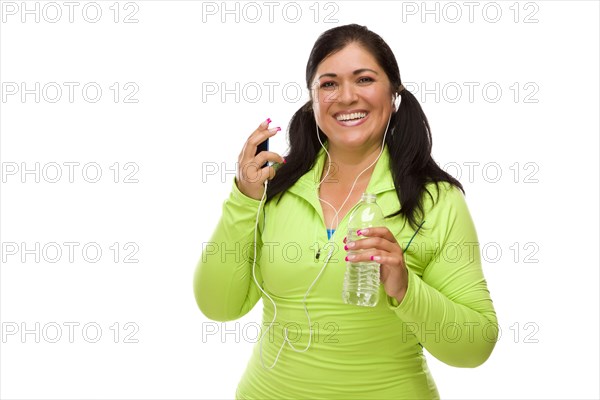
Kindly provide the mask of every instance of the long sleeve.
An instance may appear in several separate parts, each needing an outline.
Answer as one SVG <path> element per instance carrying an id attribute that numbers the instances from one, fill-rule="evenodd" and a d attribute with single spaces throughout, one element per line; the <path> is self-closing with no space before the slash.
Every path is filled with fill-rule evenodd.
<path id="1" fill-rule="evenodd" d="M 496 315 L 483 273 L 476 230 L 462 193 L 459 189 L 443 184 L 440 188 L 440 196 L 437 202 L 426 211 L 424 226 L 430 227 L 427 246 L 416 245 L 412 252 L 423 252 L 426 246 L 433 255 L 422 272 L 422 276 L 409 268 L 408 275 L 408 289 L 401 303 L 387 295 L 388 306 L 404 321 L 406 330 L 410 334 L 414 334 L 423 347 L 442 362 L 456 367 L 476 367 L 486 361 L 494 348 L 498 335 L 498 325 Z M 405 255 L 406 260 L 411 257 L 410 248 Z"/>
<path id="2" fill-rule="evenodd" d="M 254 254 L 254 231 L 257 213 L 260 201 L 246 196 L 239 190 L 234 181 L 232 190 L 228 198 L 223 205 L 222 214 L 209 242 L 205 244 L 202 254 L 195 271 L 193 282 L 194 293 L 197 304 L 202 312 L 207 318 L 218 321 L 226 321 L 238 319 L 250 311 L 257 303 L 261 295 L 252 275 L 252 269 Z M 262 278 L 259 266 L 261 243 L 260 232 L 257 232 L 257 262 L 255 268 L 256 278 L 262 286 Z M 262 208 L 259 220 L 263 218 L 264 212 Z"/>

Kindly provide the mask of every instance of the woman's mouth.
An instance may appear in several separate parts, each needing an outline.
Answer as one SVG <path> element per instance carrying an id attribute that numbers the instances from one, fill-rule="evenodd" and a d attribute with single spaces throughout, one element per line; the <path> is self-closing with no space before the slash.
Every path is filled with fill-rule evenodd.
<path id="1" fill-rule="evenodd" d="M 336 114 L 335 117 L 339 125 L 348 127 L 355 126 L 362 124 L 368 117 L 368 113 L 364 111 L 357 111 L 355 112 L 344 112 Z"/>

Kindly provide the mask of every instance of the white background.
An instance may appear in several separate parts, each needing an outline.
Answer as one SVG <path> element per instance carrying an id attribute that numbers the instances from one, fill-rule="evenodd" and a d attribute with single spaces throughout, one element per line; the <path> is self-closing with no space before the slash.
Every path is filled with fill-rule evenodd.
<path id="1" fill-rule="evenodd" d="M 387 41 L 397 56 L 403 81 L 418 96 L 432 126 L 434 159 L 462 181 L 482 246 L 486 246 L 484 270 L 498 315 L 502 335 L 490 359 L 477 369 L 457 369 L 427 358 L 443 399 L 599 398 L 598 259 L 599 7 L 596 1 L 476 2 L 471 18 L 465 2 L 366 2 L 294 3 L 277 3 L 271 18 L 266 3 L 227 3 L 239 12 L 222 16 L 222 2 L 168 1 L 96 2 L 102 13 L 98 23 L 87 22 L 81 14 L 86 2 L 79 2 L 69 23 L 68 7 L 58 1 L 63 18 L 52 24 L 57 8 L 38 1 L 40 22 L 30 13 L 22 23 L 22 2 L 2 2 L 0 79 L 3 83 L 0 116 L 2 173 L 1 210 L 2 255 L 0 396 L 4 399 L 197 399 L 232 398 L 253 346 L 248 324 L 259 321 L 261 304 L 239 321 L 219 325 L 206 319 L 196 307 L 191 280 L 204 243 L 209 240 L 232 184 L 236 158 L 247 136 L 267 117 L 284 129 L 271 143 L 271 150 L 286 153 L 285 129 L 292 114 L 308 97 L 297 98 L 295 88 L 304 87 L 305 65 L 312 45 L 321 32 L 337 25 L 355 22 L 370 27 Z M 94 103 L 83 98 L 81 88 L 92 81 L 102 87 L 102 97 Z M 32 90 L 40 82 L 40 101 L 32 93 L 21 99 L 20 83 Z M 82 175 L 82 165 L 97 162 L 103 176 L 94 184 L 94 164 Z M 65 82 L 78 82 L 71 104 Z M 64 242 L 77 242 L 72 263 Z M 63 88 L 62 97 L 52 104 L 55 93 L 51 81 Z M 66 162 L 79 163 L 70 183 Z M 39 184 L 34 173 L 22 175 L 22 168 L 34 169 L 39 162 Z M 56 163 L 61 166 L 62 178 L 52 184 Z M 111 86 L 117 81 L 120 89 L 116 104 Z M 94 264 L 94 245 L 101 248 L 102 256 Z M 56 245 L 61 246 L 63 256 L 54 263 Z M 93 4 L 87 8 L 87 19 L 95 18 Z M 102 336 L 94 344 L 95 328 L 102 328 Z M 87 261 L 82 254 L 84 244 L 90 244 Z M 76 324 L 71 344 L 68 323 Z M 231 92 L 222 99 L 221 84 Z M 123 22 L 129 13 L 138 23 Z M 58 325 L 63 336 L 55 340 Z"/>

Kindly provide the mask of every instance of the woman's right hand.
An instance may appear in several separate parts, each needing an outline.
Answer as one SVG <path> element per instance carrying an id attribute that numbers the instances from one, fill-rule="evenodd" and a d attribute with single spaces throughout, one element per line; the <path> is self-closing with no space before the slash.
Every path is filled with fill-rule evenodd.
<path id="1" fill-rule="evenodd" d="M 246 196 L 259 200 L 262 198 L 265 189 L 264 184 L 265 180 L 272 179 L 275 175 L 275 169 L 271 166 L 260 167 L 268 161 L 283 163 L 284 161 L 283 157 L 276 153 L 268 151 L 262 151 L 256 155 L 258 145 L 274 135 L 282 129 L 278 127 L 269 129 L 268 126 L 271 121 L 270 118 L 259 125 L 257 129 L 249 136 L 238 158 L 238 165 L 236 177 L 237 188 Z"/>

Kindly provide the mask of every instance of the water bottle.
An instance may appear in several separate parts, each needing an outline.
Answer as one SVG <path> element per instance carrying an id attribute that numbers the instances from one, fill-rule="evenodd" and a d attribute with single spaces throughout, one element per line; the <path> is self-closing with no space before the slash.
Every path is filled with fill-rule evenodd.
<path id="1" fill-rule="evenodd" d="M 379 295 L 380 275 L 380 264 L 374 261 L 360 262 L 353 262 L 347 261 L 342 296 L 344 303 L 353 305 L 373 307 L 377 304 Z M 364 193 L 358 206 L 349 217 L 348 228 L 347 241 L 354 241 L 364 239 L 364 236 L 357 236 L 357 230 L 372 227 L 377 227 L 384 226 L 384 218 L 380 207 L 376 202 L 376 196 L 373 194 Z M 357 250 L 355 251 L 349 251 L 348 254 L 358 254 L 364 250 Z"/>

